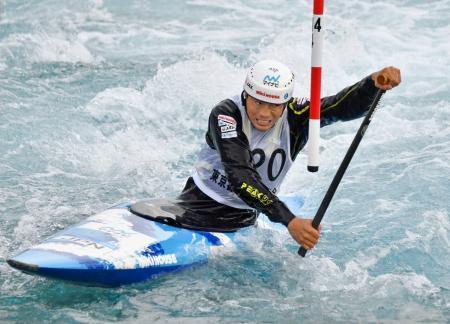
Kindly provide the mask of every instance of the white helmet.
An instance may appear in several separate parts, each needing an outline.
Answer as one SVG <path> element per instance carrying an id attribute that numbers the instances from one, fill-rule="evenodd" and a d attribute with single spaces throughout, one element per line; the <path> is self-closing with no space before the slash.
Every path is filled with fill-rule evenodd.
<path id="1" fill-rule="evenodd" d="M 266 102 L 277 104 L 282 104 L 287 102 L 292 96 L 294 88 L 294 75 L 288 67 L 281 63 L 273 60 L 264 60 L 257 63 L 249 69 L 244 85 L 244 91 L 249 95 L 259 100 Z"/>

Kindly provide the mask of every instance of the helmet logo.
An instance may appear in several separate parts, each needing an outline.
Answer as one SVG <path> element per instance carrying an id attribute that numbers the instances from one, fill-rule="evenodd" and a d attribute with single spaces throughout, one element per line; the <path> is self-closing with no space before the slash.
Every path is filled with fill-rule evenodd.
<path id="1" fill-rule="evenodd" d="M 280 97 L 281 96 L 271 94 L 258 90 L 256 92 L 257 95 L 260 95 L 268 98 L 279 99 Z"/>
<path id="2" fill-rule="evenodd" d="M 284 98 L 284 99 L 288 99 L 289 98 L 289 94 L 287 93 L 285 93 Z"/>
<path id="3" fill-rule="evenodd" d="M 275 76 L 266 75 L 263 80 L 263 84 L 266 85 L 270 86 L 277 87 L 279 86 L 279 82 L 280 76 L 281 75 Z"/>
<path id="4" fill-rule="evenodd" d="M 246 84 L 252 91 L 253 89 L 253 84 L 249 82 L 247 82 Z"/>

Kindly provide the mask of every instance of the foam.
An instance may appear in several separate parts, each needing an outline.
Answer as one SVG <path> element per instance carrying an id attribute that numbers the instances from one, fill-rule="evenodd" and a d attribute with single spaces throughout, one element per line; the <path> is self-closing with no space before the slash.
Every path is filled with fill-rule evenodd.
<path id="1" fill-rule="evenodd" d="M 65 62 L 74 63 L 76 62 L 93 63 L 96 59 L 90 52 L 81 42 L 75 41 L 70 41 L 66 39 L 47 36 L 39 36 L 35 38 L 36 46 L 34 60 L 38 62 Z"/>
<path id="2" fill-rule="evenodd" d="M 204 138 L 209 112 L 218 101 L 240 92 L 247 66 L 263 58 L 277 58 L 291 67 L 296 75 L 296 96 L 309 97 L 311 2 L 194 0 L 186 2 L 130 3 L 126 5 L 103 1 L 71 2 L 9 3 L 1 19 L 0 69 L 5 76 L 2 88 L 2 152 L 0 166 L 6 188 L 0 189 L 2 219 L 0 253 L 5 256 L 18 248 L 27 247 L 60 228 L 73 223 L 119 200 L 176 195 L 185 182 Z M 90 307 L 86 320 L 143 318 L 150 313 L 170 321 L 183 318 L 256 320 L 251 309 L 260 308 L 257 320 L 273 322 L 302 320 L 338 322 L 445 321 L 448 307 L 449 204 L 447 199 L 450 150 L 448 11 L 450 2 L 409 0 L 389 2 L 334 1 L 326 4 L 324 22 L 323 95 L 331 95 L 387 64 L 401 67 L 403 83 L 385 96 L 325 216 L 321 240 L 306 260 L 296 257 L 297 246 L 285 230 L 256 229 L 239 241 L 244 251 L 215 258 L 209 266 L 149 285 L 122 289 L 120 315 L 111 314 L 108 301 Z M 322 128 L 320 173 L 306 173 L 306 150 L 300 154 L 280 193 L 305 196 L 304 216 L 313 216 L 361 121 L 355 121 Z M 18 274 L 6 280 L 12 272 L 2 275 L 4 293 L 15 297 L 43 291 L 39 299 L 52 306 L 53 300 L 45 299 L 50 290 L 68 292 L 64 285 L 29 280 Z M 19 298 L 16 308 L 25 317 L 24 307 L 47 309 Z M 43 310 L 43 321 L 63 315 L 57 310 L 54 316 Z M 180 299 L 179 291 L 189 292 L 189 301 Z M 95 300 L 109 300 L 109 292 L 104 292 Z M 63 310 L 74 310 L 69 302 Z"/>
<path id="3" fill-rule="evenodd" d="M 211 53 L 198 59 L 178 63 L 168 67 L 160 67 L 154 77 L 147 81 L 145 88 L 141 91 L 130 88 L 116 88 L 108 89 L 96 95 L 86 107 L 86 112 L 94 119 L 101 134 L 91 146 L 94 153 L 88 157 L 89 168 L 96 172 L 119 173 L 137 172 L 150 166 L 153 171 L 147 178 L 164 175 L 170 179 L 173 172 L 168 166 L 168 162 L 176 163 L 184 156 L 193 154 L 198 148 L 202 138 L 192 141 L 194 134 L 206 131 L 205 125 L 209 111 L 219 98 L 225 98 L 231 95 L 227 86 L 232 79 L 238 79 L 243 72 L 235 68 L 218 55 Z M 216 66 L 216 74 L 224 77 L 214 82 L 214 76 L 208 73 L 210 65 Z M 242 86 L 236 85 L 236 92 Z"/>

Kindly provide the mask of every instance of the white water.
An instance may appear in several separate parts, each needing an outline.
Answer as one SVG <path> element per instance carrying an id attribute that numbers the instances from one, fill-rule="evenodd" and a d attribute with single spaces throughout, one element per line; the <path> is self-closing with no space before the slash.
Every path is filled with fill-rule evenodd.
<path id="1" fill-rule="evenodd" d="M 384 96 L 382 103 L 326 215 L 321 242 L 307 260 L 295 256 L 296 246 L 286 233 L 255 230 L 242 253 L 214 259 L 209 265 L 150 283 L 113 290 L 79 287 L 24 275 L 9 268 L 4 260 L 17 251 L 39 242 L 42 238 L 118 202 L 164 196 L 175 196 L 183 185 L 204 137 L 208 113 L 215 103 L 240 91 L 247 66 L 262 58 L 275 58 L 288 64 L 297 75 L 296 96 L 308 96 L 309 87 L 311 9 L 308 1 L 190 1 L 115 2 L 111 1 L 11 1 L 0 4 L 0 280 L 0 320 L 55 322 L 157 321 L 234 322 L 276 321 L 301 322 L 448 322 L 450 317 L 450 265 L 449 261 L 450 125 L 449 100 L 450 48 L 448 44 L 450 3 L 446 1 L 399 0 L 388 2 L 334 1 L 326 4 L 323 94 L 330 95 L 385 65 L 393 65 L 402 69 L 402 85 Z M 323 128 L 320 174 L 306 173 L 306 152 L 301 154 L 282 189 L 282 194 L 305 196 L 307 203 L 303 213 L 313 215 L 360 122 L 354 121 Z"/>

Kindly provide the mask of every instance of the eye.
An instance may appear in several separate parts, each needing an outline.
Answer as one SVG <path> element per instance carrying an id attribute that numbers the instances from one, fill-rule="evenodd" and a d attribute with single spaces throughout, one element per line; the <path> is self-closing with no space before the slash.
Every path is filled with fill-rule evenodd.
<path id="1" fill-rule="evenodd" d="M 277 112 L 283 109 L 284 105 L 282 104 L 278 105 L 271 105 L 271 109 L 273 112 Z"/>

